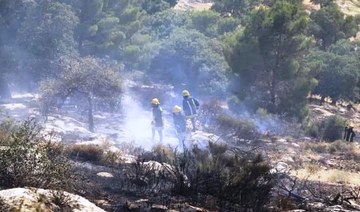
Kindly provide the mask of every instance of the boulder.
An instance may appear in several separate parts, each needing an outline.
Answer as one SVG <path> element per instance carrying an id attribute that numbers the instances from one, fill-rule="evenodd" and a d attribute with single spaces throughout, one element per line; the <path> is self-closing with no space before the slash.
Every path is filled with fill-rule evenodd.
<path id="1" fill-rule="evenodd" d="M 224 144 L 225 142 L 216 135 L 202 131 L 195 131 L 197 132 L 193 132 L 189 138 L 185 142 L 185 146 L 190 149 L 191 149 L 195 146 L 200 149 L 203 150 L 207 150 L 209 146 L 209 142 L 217 143 L 220 144 Z"/>
<path id="2" fill-rule="evenodd" d="M 66 192 L 62 192 L 53 190 L 49 190 L 32 188 L 12 188 L 14 189 L 0 190 L 0 199 L 9 207 L 17 211 L 25 212 L 38 211 L 70 211 L 77 212 L 86 211 L 101 212 L 105 212 L 104 210 L 98 207 L 93 203 L 86 199 L 78 195 L 73 194 Z"/>
<path id="3" fill-rule="evenodd" d="M 274 168 L 269 171 L 272 173 L 287 173 L 289 170 L 290 169 L 288 164 L 284 162 L 278 162 L 274 167 Z"/>

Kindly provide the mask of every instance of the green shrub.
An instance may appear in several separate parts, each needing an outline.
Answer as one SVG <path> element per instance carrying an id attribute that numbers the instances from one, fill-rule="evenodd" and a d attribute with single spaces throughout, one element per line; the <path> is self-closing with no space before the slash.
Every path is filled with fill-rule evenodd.
<path id="1" fill-rule="evenodd" d="M 319 122 L 311 124 L 307 130 L 308 134 L 321 140 L 330 141 L 330 142 L 341 139 L 343 134 L 345 124 L 345 120 L 340 117 L 336 116 L 330 116 Z"/>
<path id="2" fill-rule="evenodd" d="M 211 100 L 211 101 L 203 103 L 202 103 L 198 118 L 202 125 L 208 129 L 206 130 L 214 130 L 214 125 L 215 127 L 217 123 L 216 122 L 217 118 L 219 115 L 224 113 L 224 109 L 222 108 L 221 107 L 221 102 L 217 100 Z"/>
<path id="3" fill-rule="evenodd" d="M 47 188 L 63 188 L 69 190 L 72 188 L 75 176 L 71 166 L 63 151 L 63 146 L 59 144 L 55 144 L 47 141 L 42 138 L 39 133 L 39 129 L 36 123 L 32 119 L 19 124 L 9 122 L 0 126 L 11 130 L 7 131 L 8 135 L 3 137 L 0 141 L 0 186 L 4 188 L 24 187 L 27 186 Z M 4 128 L 0 131 L 4 132 Z"/>
<path id="4" fill-rule="evenodd" d="M 239 119 L 226 115 L 219 115 L 217 118 L 217 127 L 218 125 L 217 131 L 222 134 L 228 135 L 228 139 L 232 137 L 238 140 L 243 139 L 250 139 L 252 140 L 258 138 L 260 135 L 254 122 L 250 120 L 244 119 Z"/>

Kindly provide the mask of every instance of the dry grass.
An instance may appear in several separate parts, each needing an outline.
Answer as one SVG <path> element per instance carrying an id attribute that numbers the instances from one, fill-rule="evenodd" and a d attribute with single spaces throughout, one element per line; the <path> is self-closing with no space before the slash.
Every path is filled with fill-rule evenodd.
<path id="1" fill-rule="evenodd" d="M 360 150 L 358 146 L 354 143 L 351 143 L 340 140 L 337 141 L 328 143 L 329 142 L 305 142 L 301 144 L 301 148 L 303 153 L 308 152 L 318 154 L 318 153 L 323 154 L 328 154 L 328 153 L 332 154 L 336 153 L 347 154 L 356 155 L 360 154 Z"/>
<path id="2" fill-rule="evenodd" d="M 329 169 L 325 170 L 318 166 L 315 170 L 313 165 L 312 168 L 307 167 L 300 169 L 291 172 L 291 175 L 296 177 L 300 179 L 307 179 L 311 181 L 318 181 L 324 183 L 341 183 L 349 185 L 358 186 L 360 186 L 360 174 L 358 173 L 352 173 L 352 172 L 335 169 Z"/>
<path id="3" fill-rule="evenodd" d="M 341 163 L 347 163 L 346 159 L 347 160 L 355 162 L 360 158 L 360 149 L 358 143 L 352 143 L 341 141 L 331 142 L 333 143 L 319 142 L 306 142 L 301 144 L 302 156 L 313 161 L 309 163 L 302 164 L 300 168 L 291 172 L 291 175 L 296 177 L 300 179 L 307 179 L 311 181 L 318 181 L 324 183 L 339 183 L 349 185 L 360 186 L 360 173 L 355 173 L 350 170 L 344 170 Z M 324 167 L 315 162 L 327 161 L 328 159 L 331 164 L 330 166 Z M 334 160 L 334 158 L 338 158 L 342 160 Z"/>
<path id="4" fill-rule="evenodd" d="M 342 12 L 346 15 L 350 15 L 354 16 L 355 15 L 359 15 L 360 13 L 360 1 L 356 0 L 338 0 L 336 1 Z"/>
<path id="5" fill-rule="evenodd" d="M 310 0 L 304 0 L 303 3 L 303 4 L 305 8 L 305 9 L 310 11 L 311 10 L 319 10 L 320 8 L 320 6 L 312 3 Z"/>
<path id="6" fill-rule="evenodd" d="M 175 157 L 173 149 L 171 147 L 160 144 L 159 144 L 155 146 L 154 146 L 152 150 L 155 155 L 155 157 L 154 159 L 158 161 L 163 162 L 173 161 Z"/>
<path id="7" fill-rule="evenodd" d="M 360 1 L 356 0 L 336 0 L 337 3 L 340 8 L 341 11 L 346 15 L 353 15 L 351 16 L 359 15 L 360 13 Z M 311 10 L 318 10 L 320 9 L 320 5 L 313 4 L 310 0 L 304 0 L 303 3 L 306 9 L 310 11 Z"/>

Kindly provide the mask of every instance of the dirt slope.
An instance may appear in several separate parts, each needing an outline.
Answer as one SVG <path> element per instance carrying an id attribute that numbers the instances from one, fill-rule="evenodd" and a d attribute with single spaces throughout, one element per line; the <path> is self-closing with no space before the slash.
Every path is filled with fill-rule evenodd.
<path id="1" fill-rule="evenodd" d="M 212 5 L 212 1 L 210 0 L 179 0 L 178 4 L 175 7 L 176 10 L 198 10 L 196 11 L 206 10 L 210 9 Z"/>

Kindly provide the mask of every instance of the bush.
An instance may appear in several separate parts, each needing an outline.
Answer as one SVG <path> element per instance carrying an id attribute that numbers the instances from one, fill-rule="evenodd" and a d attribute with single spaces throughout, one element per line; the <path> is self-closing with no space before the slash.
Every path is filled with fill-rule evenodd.
<path id="1" fill-rule="evenodd" d="M 66 192 L 58 190 L 53 190 L 52 192 L 51 190 L 50 202 L 56 206 L 59 211 L 72 211 L 75 209 L 80 209 L 80 205 L 76 204 L 75 200 L 72 200 L 70 196 Z"/>
<path id="2" fill-rule="evenodd" d="M 261 211 L 262 207 L 269 201 L 271 190 L 273 186 L 273 176 L 270 172 L 270 167 L 263 159 L 261 155 L 257 154 L 244 154 L 239 150 L 232 150 L 231 152 L 227 146 L 214 144 L 210 144 L 208 154 L 204 154 L 199 150 L 191 152 L 186 151 L 182 154 L 178 154 L 173 166 L 178 170 L 177 180 L 174 184 L 173 191 L 180 194 L 193 197 L 193 201 L 201 201 L 201 196 L 211 196 L 217 199 L 223 207 L 231 205 L 238 205 L 228 210 L 236 210 L 245 211 L 249 209 L 256 211 Z M 187 176 L 188 180 L 184 180 L 182 176 Z"/>
<path id="3" fill-rule="evenodd" d="M 56 189 L 63 188 L 71 191 L 74 181 L 75 174 L 74 176 L 72 168 L 63 151 L 63 146 L 59 144 L 55 144 L 45 140 L 39 135 L 39 129 L 33 120 L 29 120 L 19 124 L 8 122 L 0 126 L 11 130 L 7 131 L 7 135 L 4 135 L 4 128 L 0 130 L 3 134 L 0 141 L 0 186 L 4 188 L 24 187 L 27 186 Z"/>
<path id="4" fill-rule="evenodd" d="M 99 163 L 101 162 L 103 158 L 104 152 L 103 148 L 98 145 L 92 144 L 77 144 L 73 145 L 67 150 L 70 157 L 76 160 Z"/>
<path id="5" fill-rule="evenodd" d="M 343 134 L 345 124 L 345 120 L 337 116 L 329 116 L 320 122 L 311 124 L 310 126 L 307 130 L 308 134 L 321 140 L 330 141 L 330 142 L 341 139 Z"/>
<path id="6" fill-rule="evenodd" d="M 115 165 L 120 162 L 119 161 L 120 157 L 122 153 L 117 151 L 116 152 L 107 150 L 106 152 L 106 149 L 110 149 L 108 145 L 112 145 L 111 144 L 106 142 L 100 145 L 92 144 L 76 144 L 71 146 L 66 149 L 67 153 L 72 160 L 77 160 L 86 162 L 90 162 L 98 164 L 107 165 Z"/>
<path id="7" fill-rule="evenodd" d="M 160 144 L 155 146 L 154 146 L 152 150 L 153 153 L 155 158 L 151 159 L 159 162 L 168 162 L 173 160 L 174 158 L 174 153 L 171 147 L 169 146 L 165 146 Z"/>
<path id="8" fill-rule="evenodd" d="M 244 119 L 237 119 L 227 115 L 221 115 L 217 117 L 217 127 L 218 125 L 217 131 L 221 134 L 223 134 L 228 135 L 229 139 L 231 137 L 237 139 L 235 140 L 246 139 L 252 140 L 258 138 L 260 135 L 255 124 L 255 123 L 250 120 Z"/>
<path id="9" fill-rule="evenodd" d="M 217 124 L 216 122 L 219 115 L 224 113 L 224 109 L 222 108 L 221 107 L 221 102 L 217 100 L 211 100 L 213 101 L 206 102 L 201 105 L 201 108 L 199 112 L 199 116 L 198 117 L 203 126 L 207 128 L 207 130 L 214 130 L 214 126 L 218 125 Z"/>

